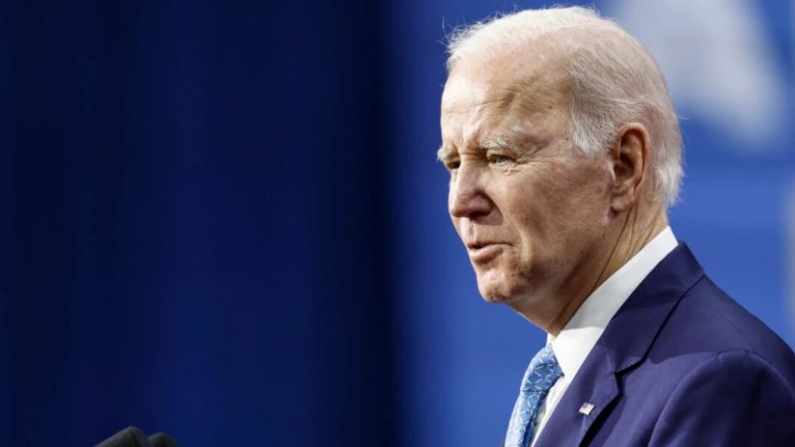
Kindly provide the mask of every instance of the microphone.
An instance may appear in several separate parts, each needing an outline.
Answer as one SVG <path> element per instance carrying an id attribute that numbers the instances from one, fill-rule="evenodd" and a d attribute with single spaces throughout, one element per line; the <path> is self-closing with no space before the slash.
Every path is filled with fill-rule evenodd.
<path id="1" fill-rule="evenodd" d="M 94 447 L 179 447 L 173 438 L 163 433 L 158 433 L 148 438 L 140 429 L 131 426 L 124 429 Z"/>
<path id="2" fill-rule="evenodd" d="M 128 427 L 109 438 L 96 446 L 94 447 L 151 447 L 151 445 L 143 432 L 139 429 L 135 427 Z"/>
<path id="3" fill-rule="evenodd" d="M 175 440 L 166 434 L 161 432 L 162 433 L 157 433 L 149 437 L 148 439 L 152 447 L 179 447 Z"/>

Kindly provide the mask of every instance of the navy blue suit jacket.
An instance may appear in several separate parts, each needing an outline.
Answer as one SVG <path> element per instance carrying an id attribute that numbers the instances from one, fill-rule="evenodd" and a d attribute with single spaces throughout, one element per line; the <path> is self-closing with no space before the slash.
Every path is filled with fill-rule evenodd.
<path id="1" fill-rule="evenodd" d="M 779 337 L 712 283 L 687 247 L 682 243 L 649 274 L 612 319 L 558 405 L 536 443 L 536 447 L 595 446 L 788 446 L 795 447 L 795 354 Z M 589 415 L 579 411 L 585 402 L 594 405 Z"/>

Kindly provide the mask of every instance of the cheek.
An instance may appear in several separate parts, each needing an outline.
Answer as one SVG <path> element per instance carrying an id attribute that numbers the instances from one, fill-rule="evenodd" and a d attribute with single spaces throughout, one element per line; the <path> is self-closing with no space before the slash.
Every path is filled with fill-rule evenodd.
<path id="1" fill-rule="evenodd" d="M 609 188 L 604 182 L 593 181 L 582 185 L 573 190 L 566 203 L 568 218 L 559 224 L 568 229 L 568 237 L 572 239 L 572 243 L 578 245 L 583 243 L 588 244 L 601 238 L 609 222 L 610 205 L 608 196 Z"/>
<path id="2" fill-rule="evenodd" d="M 555 187 L 561 194 L 565 194 L 565 200 L 576 205 L 575 209 L 583 206 L 587 208 L 600 207 L 606 204 L 611 188 L 612 177 L 604 164 L 596 160 L 575 160 L 571 166 L 563 167 L 558 166 L 558 174 L 556 178 Z"/>
<path id="3" fill-rule="evenodd" d="M 579 238 L 580 233 L 584 236 L 600 230 L 609 210 L 609 177 L 603 169 L 596 169 L 592 164 L 585 167 L 569 166 L 559 163 L 551 166 L 546 175 L 534 182 L 532 187 L 533 195 L 526 198 L 527 208 L 530 212 L 523 215 L 526 225 L 534 227 L 538 235 L 556 244 L 566 244 L 566 238 Z"/>

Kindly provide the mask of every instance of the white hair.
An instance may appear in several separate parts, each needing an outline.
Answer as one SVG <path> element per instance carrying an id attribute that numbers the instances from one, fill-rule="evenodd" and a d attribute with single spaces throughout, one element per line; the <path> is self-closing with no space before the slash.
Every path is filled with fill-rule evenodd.
<path id="1" fill-rule="evenodd" d="M 678 120 L 662 75 L 653 58 L 637 41 L 613 21 L 601 18 L 598 12 L 592 9 L 580 7 L 556 8 L 528 10 L 501 16 L 454 31 L 449 40 L 447 68 L 450 72 L 459 61 L 469 58 L 485 58 L 508 46 L 515 48 L 537 40 L 541 37 L 555 34 L 566 49 L 571 50 L 568 68 L 572 84 L 569 135 L 577 148 L 585 154 L 594 155 L 604 153 L 605 148 L 613 143 L 619 127 L 630 122 L 639 122 L 647 128 L 652 142 L 651 155 L 652 174 L 658 196 L 665 206 L 672 206 L 677 200 L 682 174 L 682 143 Z"/>

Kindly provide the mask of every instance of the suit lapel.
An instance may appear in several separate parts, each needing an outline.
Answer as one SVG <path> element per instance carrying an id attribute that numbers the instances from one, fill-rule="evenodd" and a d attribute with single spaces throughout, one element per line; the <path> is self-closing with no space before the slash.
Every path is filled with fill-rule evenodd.
<path id="1" fill-rule="evenodd" d="M 613 318 L 588 356 L 537 440 L 535 447 L 580 446 L 593 424 L 620 394 L 619 375 L 642 360 L 646 355 L 668 316 L 682 297 L 703 275 L 703 271 L 686 245 L 681 244 L 658 264 L 631 295 Z"/>
<path id="2" fill-rule="evenodd" d="M 619 390 L 613 366 L 605 355 L 594 356 L 594 351 L 601 348 L 597 345 L 587 359 L 595 359 L 585 363 L 572 384 L 569 387 L 534 445 L 538 447 L 571 446 L 579 445 L 593 423 L 606 407 L 618 396 Z M 582 406 L 591 405 L 590 411 Z"/>

